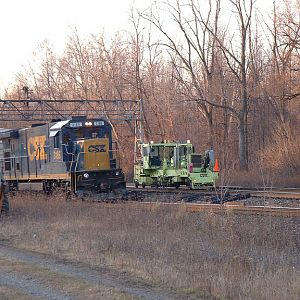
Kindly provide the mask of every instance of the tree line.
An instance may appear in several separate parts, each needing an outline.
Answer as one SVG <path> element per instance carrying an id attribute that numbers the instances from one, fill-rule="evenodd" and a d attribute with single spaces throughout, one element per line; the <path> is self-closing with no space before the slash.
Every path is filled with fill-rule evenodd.
<path id="1" fill-rule="evenodd" d="M 129 17 L 132 30 L 127 32 L 121 31 L 109 40 L 103 32 L 83 39 L 76 30 L 70 35 L 63 54 L 57 56 L 48 42 L 43 43 L 37 53 L 38 68 L 31 66 L 17 76 L 14 88 L 7 91 L 5 97 L 9 99 L 19 99 L 23 97 L 21 87 L 30 85 L 31 97 L 42 99 L 144 99 L 144 128 L 146 138 L 150 140 L 192 140 L 199 150 L 214 148 L 224 167 L 245 170 L 252 170 L 266 166 L 287 174 L 297 174 L 300 170 L 299 106 L 300 87 L 299 83 L 300 11 L 300 0 L 274 1 L 273 7 L 267 16 L 260 14 L 255 0 L 174 0 L 156 3 L 144 11 L 137 11 L 133 8 Z M 130 148 L 133 141 L 127 129 L 115 123 L 117 137 L 123 150 Z M 127 162 L 130 154 L 124 154 Z"/>

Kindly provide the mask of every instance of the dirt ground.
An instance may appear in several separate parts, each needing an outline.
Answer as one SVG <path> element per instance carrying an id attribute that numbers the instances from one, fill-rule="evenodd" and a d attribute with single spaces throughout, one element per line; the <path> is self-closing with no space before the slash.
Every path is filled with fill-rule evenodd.
<path id="1" fill-rule="evenodd" d="M 0 299 L 60 299 L 64 300 L 75 299 L 150 299 L 161 299 L 165 300 L 178 298 L 170 293 L 160 291 L 133 281 L 124 274 L 113 274 L 107 270 L 96 268 L 91 268 L 85 265 L 77 263 L 72 263 L 62 260 L 55 259 L 51 257 L 37 253 L 18 249 L 1 244 L 0 247 Z"/>

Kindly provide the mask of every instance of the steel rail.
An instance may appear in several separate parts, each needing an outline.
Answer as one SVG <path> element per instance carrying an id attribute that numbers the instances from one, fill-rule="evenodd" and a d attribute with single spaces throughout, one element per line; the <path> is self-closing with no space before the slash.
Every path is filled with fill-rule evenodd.
<path id="1" fill-rule="evenodd" d="M 258 191 L 273 190 L 292 191 L 298 190 L 300 193 L 300 187 L 266 187 L 262 186 L 256 187 L 235 186 L 223 185 L 221 185 L 216 187 L 218 189 L 222 189 L 227 190 L 225 189 L 234 190 Z M 127 183 L 127 187 L 133 187 L 135 186 L 134 183 Z M 209 187 L 203 187 L 203 189 L 207 189 Z M 185 188 L 184 186 L 183 188 Z"/>
<path id="2" fill-rule="evenodd" d="M 187 187 L 181 187 L 180 189 L 170 188 L 160 188 L 156 189 L 148 187 L 144 188 L 137 188 L 132 184 L 127 184 L 127 189 L 130 191 L 135 191 L 143 193 L 171 193 L 178 194 L 182 193 L 197 194 L 201 194 L 210 193 L 210 195 L 217 195 L 221 196 L 228 192 L 236 194 L 237 193 L 243 193 L 250 192 L 252 197 L 275 198 L 279 198 L 285 199 L 289 198 L 294 199 L 300 199 L 300 188 L 295 188 L 292 190 L 289 188 L 279 190 L 261 190 L 256 188 L 250 189 L 246 188 L 242 189 L 239 187 L 236 189 L 232 188 L 228 189 L 224 187 L 219 187 L 215 188 L 211 187 L 203 187 L 202 189 L 192 190 Z"/>
<path id="3" fill-rule="evenodd" d="M 300 187 L 283 187 L 273 186 L 267 187 L 263 186 L 253 187 L 235 186 L 218 186 L 218 188 L 226 189 L 231 190 L 238 190 L 255 191 L 279 191 L 299 191 L 300 193 Z"/>
<path id="4" fill-rule="evenodd" d="M 156 210 L 159 208 L 174 208 L 186 211 L 191 213 L 204 212 L 230 213 L 239 214 L 249 214 L 266 215 L 273 216 L 296 217 L 300 217 L 300 208 L 285 207 L 267 206 L 247 206 L 236 204 L 222 204 L 224 205 L 216 204 L 209 204 L 187 203 L 173 203 L 151 202 L 140 202 L 128 201 L 123 204 L 135 208 L 145 208 L 151 210 Z"/>

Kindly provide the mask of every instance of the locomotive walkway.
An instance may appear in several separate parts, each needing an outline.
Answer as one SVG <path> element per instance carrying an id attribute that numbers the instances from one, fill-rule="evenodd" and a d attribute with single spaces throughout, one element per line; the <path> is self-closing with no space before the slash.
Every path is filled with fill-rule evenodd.
<path id="1" fill-rule="evenodd" d="M 22 250 L 3 245 L 0 245 L 0 299 L 53 299 L 57 300 L 82 299 L 122 299 L 126 300 L 135 299 L 147 299 L 160 300 L 179 299 L 181 298 L 168 292 L 151 287 L 130 278 L 126 274 L 117 274 L 105 269 L 93 269 L 77 263 L 68 262 L 37 253 Z"/>

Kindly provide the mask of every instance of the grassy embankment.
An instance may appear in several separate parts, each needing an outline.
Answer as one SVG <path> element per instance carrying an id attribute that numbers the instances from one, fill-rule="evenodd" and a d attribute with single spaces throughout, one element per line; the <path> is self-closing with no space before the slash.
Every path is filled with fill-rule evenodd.
<path id="1" fill-rule="evenodd" d="M 130 210 L 120 204 L 104 205 L 92 203 L 66 202 L 61 199 L 26 196 L 14 197 L 11 202 L 12 212 L 10 217 L 1 219 L 0 240 L 8 242 L 18 247 L 51 254 L 58 257 L 87 263 L 92 266 L 107 266 L 115 270 L 126 272 L 134 277 L 159 285 L 172 287 L 177 290 L 200 298 L 227 299 L 299 299 L 300 291 L 300 260 L 299 256 L 300 244 L 299 228 L 300 220 L 282 217 L 254 216 L 238 216 L 230 213 L 219 215 L 213 213 L 189 214 L 179 210 L 167 210 L 158 206 L 154 212 L 141 209 Z"/>

